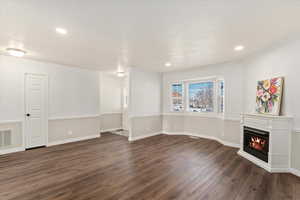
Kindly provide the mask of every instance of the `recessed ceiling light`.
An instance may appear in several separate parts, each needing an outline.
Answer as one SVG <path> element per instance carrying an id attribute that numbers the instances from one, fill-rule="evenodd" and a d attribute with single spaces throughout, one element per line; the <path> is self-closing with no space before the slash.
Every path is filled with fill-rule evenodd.
<path id="1" fill-rule="evenodd" d="M 235 46 L 234 50 L 236 51 L 240 51 L 244 50 L 244 46 L 240 45 L 236 46 Z"/>
<path id="2" fill-rule="evenodd" d="M 17 57 L 22 57 L 27 53 L 23 50 L 14 48 L 7 48 L 6 50 L 9 55 Z"/>
<path id="3" fill-rule="evenodd" d="M 60 34 L 65 35 L 67 34 L 67 30 L 62 28 L 56 28 L 56 32 Z"/>
<path id="4" fill-rule="evenodd" d="M 166 67 L 171 67 L 173 65 L 169 62 L 168 62 L 166 63 L 165 64 Z"/>
<path id="5" fill-rule="evenodd" d="M 117 71 L 117 76 L 120 77 L 124 77 L 125 76 L 125 72 L 119 71 L 118 73 Z"/>

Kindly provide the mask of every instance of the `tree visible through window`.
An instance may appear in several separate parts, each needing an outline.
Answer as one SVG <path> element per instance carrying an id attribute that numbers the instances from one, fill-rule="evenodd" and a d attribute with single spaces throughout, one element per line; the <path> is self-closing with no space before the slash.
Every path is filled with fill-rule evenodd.
<path id="1" fill-rule="evenodd" d="M 184 108 L 183 103 L 183 84 L 172 84 L 172 110 L 175 111 L 183 111 Z"/>
<path id="2" fill-rule="evenodd" d="M 214 82 L 209 81 L 211 82 L 207 82 L 191 83 L 189 85 L 188 91 L 189 99 L 189 111 L 194 112 L 213 112 L 214 110 Z"/>

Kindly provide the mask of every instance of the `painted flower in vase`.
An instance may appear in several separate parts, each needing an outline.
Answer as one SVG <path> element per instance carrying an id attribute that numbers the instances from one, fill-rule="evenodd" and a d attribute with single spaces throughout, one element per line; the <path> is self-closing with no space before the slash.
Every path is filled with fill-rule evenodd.
<path id="1" fill-rule="evenodd" d="M 269 80 L 264 80 L 263 83 L 263 87 L 266 91 L 267 90 L 270 88 L 271 84 L 270 85 L 271 81 Z"/>
<path id="2" fill-rule="evenodd" d="M 280 114 L 280 110 L 282 94 L 283 81 L 283 77 L 278 77 L 280 78 L 275 78 L 268 80 L 258 81 L 256 97 L 256 110 L 258 113 L 267 114 L 278 115 Z"/>

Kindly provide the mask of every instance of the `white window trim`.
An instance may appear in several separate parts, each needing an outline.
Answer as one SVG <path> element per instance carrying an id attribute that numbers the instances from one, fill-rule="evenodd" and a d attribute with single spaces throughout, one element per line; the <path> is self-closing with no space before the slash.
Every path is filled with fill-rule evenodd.
<path id="1" fill-rule="evenodd" d="M 226 90 L 226 84 L 224 79 L 217 79 L 217 102 L 218 100 L 217 104 L 218 108 L 217 114 L 218 112 L 218 117 L 223 118 L 224 118 L 224 116 L 226 108 L 226 104 L 224 103 L 226 103 L 225 96 L 226 98 L 226 93 L 225 88 Z M 224 86 L 223 93 L 223 112 L 219 112 L 220 105 L 220 101 L 219 96 L 221 87 L 220 89 L 220 82 L 223 82 L 223 88 Z"/>

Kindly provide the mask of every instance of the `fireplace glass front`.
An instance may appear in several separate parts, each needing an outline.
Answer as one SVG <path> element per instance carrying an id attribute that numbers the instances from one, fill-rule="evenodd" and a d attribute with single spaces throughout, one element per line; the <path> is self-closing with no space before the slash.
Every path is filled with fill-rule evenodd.
<path id="1" fill-rule="evenodd" d="M 262 130 L 244 126 L 244 151 L 266 162 L 268 162 L 269 142 L 269 132 Z"/>

